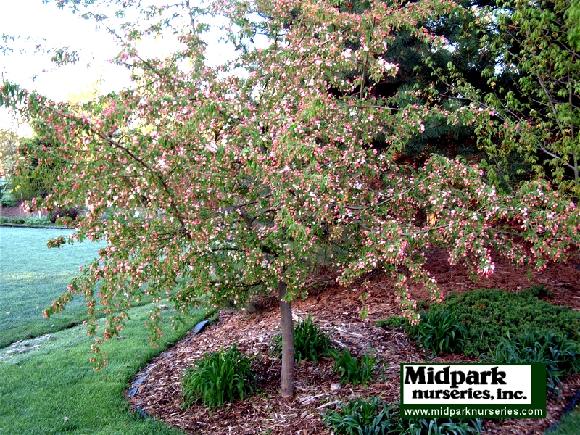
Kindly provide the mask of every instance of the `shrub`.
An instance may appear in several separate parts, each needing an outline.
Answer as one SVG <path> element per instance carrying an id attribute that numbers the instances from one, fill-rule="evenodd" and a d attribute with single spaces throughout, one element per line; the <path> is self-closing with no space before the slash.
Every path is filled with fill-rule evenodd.
<path id="1" fill-rule="evenodd" d="M 481 420 L 455 421 L 451 419 L 435 419 L 429 420 L 424 419 L 416 421 L 408 421 L 406 422 L 408 426 L 403 433 L 411 435 L 437 435 L 441 434 L 458 435 L 463 435 L 478 434 L 482 432 L 482 424 Z"/>
<path id="2" fill-rule="evenodd" d="M 43 217 L 37 217 L 29 216 L 27 217 L 0 217 L 0 224 L 18 225 L 31 226 L 48 226 L 52 224 L 47 218 Z"/>
<path id="3" fill-rule="evenodd" d="M 546 365 L 549 391 L 556 391 L 561 383 L 561 377 L 568 374 L 577 372 L 580 367 L 578 356 L 580 352 L 579 345 L 561 335 L 550 332 L 542 332 L 533 331 L 522 333 L 511 339 L 504 337 L 490 357 L 492 363 L 518 363 L 522 364 L 533 363 L 542 363 Z"/>
<path id="4" fill-rule="evenodd" d="M 0 217 L 0 223 L 3 224 L 11 224 L 22 225 L 26 223 L 26 222 L 25 218 L 4 217 L 3 217 Z"/>
<path id="5" fill-rule="evenodd" d="M 37 226 L 47 226 L 51 225 L 51 222 L 45 217 L 34 217 L 33 216 L 25 218 L 25 223 L 26 225 Z"/>
<path id="6" fill-rule="evenodd" d="M 295 357 L 295 361 L 307 360 L 316 362 L 328 353 L 331 348 L 331 342 L 327 335 L 315 324 L 309 315 L 304 321 L 298 323 L 293 330 L 294 337 Z M 282 348 L 282 337 L 278 334 L 273 338 L 272 350 L 275 355 L 280 355 Z"/>
<path id="7" fill-rule="evenodd" d="M 459 352 L 469 356 L 479 356 L 492 353 L 505 337 L 515 338 L 523 331 L 533 332 L 538 335 L 549 333 L 557 334 L 576 343 L 580 342 L 580 313 L 567 308 L 553 305 L 534 297 L 541 292 L 532 289 L 519 293 L 512 293 L 500 290 L 479 290 L 449 296 L 443 303 L 432 305 L 427 312 L 422 313 L 422 321 L 415 327 L 409 325 L 403 326 L 410 335 L 426 347 L 440 353 L 452 351 Z M 398 321 L 389 321 L 393 324 Z"/>
<path id="8" fill-rule="evenodd" d="M 376 360 L 373 356 L 367 355 L 363 355 L 358 358 L 352 355 L 348 349 L 340 351 L 332 351 L 331 354 L 334 360 L 334 371 L 340 375 L 341 382 L 356 385 L 361 384 L 366 385 L 372 378 L 376 364 Z"/>
<path id="9" fill-rule="evenodd" d="M 50 212 L 49 217 L 50 222 L 55 223 L 58 221 L 64 220 L 66 222 L 71 222 L 76 220 L 80 213 L 79 208 L 58 208 Z"/>
<path id="10" fill-rule="evenodd" d="M 477 355 L 491 352 L 497 347 L 504 337 L 516 337 L 524 331 L 540 334 L 549 332 L 556 333 L 576 342 L 580 341 L 580 313 L 564 307 L 553 305 L 538 299 L 528 292 L 516 294 L 495 290 L 466 293 L 460 297 L 453 297 L 449 302 L 449 306 L 457 315 L 460 321 L 468 329 L 464 351 L 467 355 Z"/>
<path id="11" fill-rule="evenodd" d="M 239 351 L 237 347 L 233 346 L 225 350 L 209 353 L 202 357 L 193 368 L 188 369 L 182 380 L 184 406 L 187 407 L 200 400 L 206 407 L 220 407 L 226 403 L 244 399 L 255 391 L 255 378 L 251 368 L 251 360 Z"/>
<path id="12" fill-rule="evenodd" d="M 458 320 L 455 314 L 446 310 L 434 310 L 423 312 L 421 318 L 419 325 L 411 325 L 407 318 L 400 316 L 394 316 L 383 320 L 377 321 L 377 325 L 384 328 L 395 328 L 403 330 L 425 348 L 439 354 L 458 352 L 462 351 L 464 338 L 466 331 L 465 327 Z"/>
<path id="13" fill-rule="evenodd" d="M 577 358 L 580 351 L 580 313 L 567 308 L 553 305 L 538 299 L 547 295 L 546 287 L 536 286 L 518 293 L 511 293 L 499 290 L 480 290 L 451 296 L 443 303 L 431 306 L 429 310 L 422 315 L 422 319 L 418 326 L 413 326 L 407 321 L 401 318 L 391 318 L 377 323 L 384 327 L 401 327 L 413 338 L 425 347 L 438 353 L 459 352 L 469 356 L 481 357 L 494 363 L 530 363 L 537 362 L 546 364 L 549 391 L 557 390 L 562 376 L 578 372 L 580 365 Z"/>
<path id="14" fill-rule="evenodd" d="M 551 296 L 552 293 L 544 286 L 542 285 L 535 285 L 531 287 L 522 291 L 521 293 L 522 295 L 526 295 L 526 294 L 536 298 L 543 298 Z"/>
<path id="15" fill-rule="evenodd" d="M 414 420 L 408 420 L 400 418 L 399 410 L 397 405 L 390 405 L 377 397 L 365 399 L 356 399 L 342 405 L 336 410 L 328 411 L 323 417 L 324 423 L 338 435 L 393 435 L 398 434 L 418 435 L 427 434 L 431 435 L 444 434 L 466 435 L 480 433 L 482 429 L 481 420 L 471 420 L 459 422 L 450 419 Z"/>
<path id="16" fill-rule="evenodd" d="M 2 189 L 0 186 L 0 205 L 3 207 L 13 207 L 18 205 L 18 201 L 17 200 L 8 189 Z"/>

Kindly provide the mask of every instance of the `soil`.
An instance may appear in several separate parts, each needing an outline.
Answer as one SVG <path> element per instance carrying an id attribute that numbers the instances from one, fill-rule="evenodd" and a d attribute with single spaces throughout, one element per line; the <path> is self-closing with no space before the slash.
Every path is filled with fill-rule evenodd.
<path id="1" fill-rule="evenodd" d="M 24 218 L 29 217 L 35 215 L 35 214 L 27 211 L 21 206 L 14 206 L 10 207 L 0 207 L 0 216 L 5 217 Z"/>
<path id="2" fill-rule="evenodd" d="M 218 322 L 199 335 L 191 333 L 173 347 L 157 357 L 137 376 L 140 382 L 130 400 L 133 409 L 141 414 L 146 413 L 190 433 L 213 434 L 329 434 L 320 416 L 341 401 L 363 396 L 379 396 L 389 402 L 399 402 L 399 363 L 429 361 L 436 362 L 470 361 L 464 355 L 449 355 L 433 358 L 408 339 L 405 333 L 376 327 L 374 321 L 400 314 L 399 303 L 392 289 L 392 282 L 381 273 L 374 273 L 349 288 L 334 285 L 313 289 L 308 299 L 293 303 L 293 310 L 296 321 L 311 315 L 337 346 L 348 347 L 353 354 L 373 352 L 382 365 L 382 375 L 368 386 L 340 385 L 338 377 L 332 372 L 332 360 L 325 359 L 318 363 L 302 362 L 297 366 L 296 396 L 290 401 L 281 399 L 278 392 L 280 361 L 269 354 L 269 342 L 278 329 L 279 317 L 275 299 L 265 299 L 254 305 L 251 311 L 221 311 Z M 181 378 L 185 370 L 206 352 L 218 350 L 235 343 L 244 352 L 254 357 L 254 368 L 258 374 L 260 394 L 213 411 L 199 405 L 181 409 Z M 555 265 L 538 274 L 511 267 L 501 261 L 496 264 L 496 273 L 488 279 L 473 282 L 465 268 L 448 266 L 446 253 L 434 250 L 429 257 L 429 268 L 445 293 L 466 291 L 477 288 L 501 288 L 510 291 L 517 291 L 535 284 L 544 284 L 551 291 L 550 302 L 580 309 L 580 273 L 577 257 L 566 264 Z M 580 388 L 580 375 L 572 375 L 565 380 L 560 397 L 549 398 L 547 419 L 485 421 L 484 434 L 540 434 L 560 418 L 566 405 Z M 333 275 L 321 273 L 317 282 L 333 282 Z M 369 315 L 363 320 L 360 313 L 364 306 Z M 415 289 L 416 297 L 424 297 L 420 289 Z M 363 294 L 369 294 L 363 305 Z"/>

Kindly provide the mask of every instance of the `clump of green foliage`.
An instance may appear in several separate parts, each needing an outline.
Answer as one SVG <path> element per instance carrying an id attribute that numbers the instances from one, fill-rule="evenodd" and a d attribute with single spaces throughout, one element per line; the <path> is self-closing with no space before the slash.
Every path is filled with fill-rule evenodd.
<path id="1" fill-rule="evenodd" d="M 547 377 L 547 386 L 550 391 L 557 391 L 561 383 L 561 378 L 566 375 L 578 372 L 580 368 L 580 361 L 578 357 L 580 353 L 580 346 L 576 343 L 557 333 L 538 331 L 526 331 L 511 339 L 503 338 L 489 358 L 494 363 L 522 364 L 535 363 L 542 363 L 546 365 Z"/>
<path id="2" fill-rule="evenodd" d="M 481 357 L 495 363 L 546 363 L 549 391 L 557 390 L 563 376 L 578 372 L 580 365 L 577 358 L 580 351 L 580 313 L 564 307 L 552 305 L 537 298 L 547 296 L 548 292 L 544 287 L 536 286 L 518 293 L 514 293 L 498 290 L 479 290 L 466 293 L 453 295 L 440 304 L 433 305 L 421 315 L 422 321 L 417 325 L 412 325 L 403 317 L 393 317 L 377 323 L 380 326 L 401 328 L 424 347 L 438 354 L 457 352 L 470 356 Z"/>
<path id="3" fill-rule="evenodd" d="M 44 198 L 56 189 L 58 182 L 58 176 L 64 172 L 67 167 L 67 161 L 57 156 L 56 150 L 58 146 L 55 142 L 47 138 L 38 136 L 21 140 L 17 152 L 18 158 L 15 162 L 11 179 L 11 189 L 14 196 L 21 200 L 30 200 L 34 198 Z"/>
<path id="4" fill-rule="evenodd" d="M 388 404 L 378 397 L 371 397 L 352 400 L 339 406 L 338 409 L 329 411 L 322 417 L 324 422 L 336 435 L 393 435 L 397 434 L 420 435 L 425 433 L 432 434 L 451 434 L 464 435 L 480 433 L 482 428 L 480 420 L 473 420 L 458 422 L 450 419 L 416 420 L 407 420 L 400 417 L 398 405 Z"/>
<path id="5" fill-rule="evenodd" d="M 552 294 L 545 286 L 541 285 L 534 285 L 522 291 L 521 294 L 524 295 L 528 294 L 536 298 L 545 298 L 551 296 Z"/>
<path id="6" fill-rule="evenodd" d="M 450 419 L 432 419 L 430 420 L 424 419 L 414 421 L 402 420 L 409 426 L 401 433 L 411 435 L 421 435 L 425 434 L 432 435 L 440 435 L 444 434 L 455 435 L 465 435 L 478 434 L 482 432 L 482 422 L 478 419 L 475 420 L 461 421 Z"/>
<path id="7" fill-rule="evenodd" d="M 255 376 L 251 368 L 251 359 L 239 351 L 235 345 L 227 349 L 207 354 L 200 359 L 193 368 L 188 369 L 183 378 L 182 382 L 184 406 L 187 407 L 200 400 L 205 406 L 213 408 L 222 406 L 226 403 L 242 400 L 252 394 L 255 390 Z"/>
<path id="8" fill-rule="evenodd" d="M 388 329 L 401 329 L 417 341 L 425 348 L 439 354 L 462 352 L 464 347 L 464 338 L 467 333 L 463 324 L 459 322 L 456 316 L 452 313 L 442 310 L 440 311 L 434 310 L 422 312 L 421 322 L 417 325 L 411 325 L 407 318 L 400 316 L 394 316 L 383 320 L 377 321 L 377 326 Z"/>
<path id="9" fill-rule="evenodd" d="M 576 408 L 569 413 L 563 416 L 560 421 L 548 429 L 545 433 L 547 435 L 577 435 L 578 431 L 578 427 L 580 427 L 580 408 Z"/>
<path id="10" fill-rule="evenodd" d="M 466 329 L 459 320 L 456 313 L 443 310 L 430 310 L 425 313 L 423 321 L 417 326 L 415 334 L 422 346 L 439 354 L 452 353 L 460 351 L 464 348 L 464 338 L 466 334 Z"/>
<path id="11" fill-rule="evenodd" d="M 341 382 L 356 385 L 367 385 L 372 378 L 376 367 L 376 357 L 369 355 L 363 355 L 359 357 L 353 356 L 347 348 L 341 351 L 334 350 L 329 353 L 334 358 L 334 370 L 340 377 Z"/>
<path id="12" fill-rule="evenodd" d="M 331 428 L 333 432 L 339 435 L 382 434 L 389 434 L 400 433 L 398 430 L 399 426 L 398 409 L 389 405 L 378 397 L 372 397 L 368 399 L 358 399 L 352 400 L 342 405 L 336 410 L 332 410 L 328 412 L 323 416 L 323 420 L 326 425 Z"/>
<path id="13" fill-rule="evenodd" d="M 11 192 L 9 184 L 4 181 L 0 179 L 0 205 L 3 207 L 12 207 L 18 204 L 17 200 Z"/>
<path id="14" fill-rule="evenodd" d="M 500 290 L 478 290 L 450 296 L 444 303 L 431 306 L 425 318 L 427 322 L 438 317 L 435 313 L 443 313 L 456 319 L 464 329 L 463 341 L 457 350 L 469 356 L 476 356 L 492 352 L 506 336 L 513 339 L 525 331 L 536 334 L 556 333 L 576 342 L 580 342 L 580 314 L 566 307 L 556 306 L 534 297 L 533 291 L 526 291 L 519 293 L 512 293 Z M 436 347 L 430 349 L 436 351 Z"/>
<path id="15" fill-rule="evenodd" d="M 31 216 L 27 217 L 0 217 L 0 224 L 14 225 L 33 226 L 48 226 L 52 225 L 51 221 L 45 217 L 36 217 Z"/>
<path id="16" fill-rule="evenodd" d="M 317 362 L 323 357 L 327 355 L 331 348 L 331 343 L 329 337 L 317 326 L 310 315 L 306 319 L 296 324 L 293 329 L 295 354 L 295 361 L 305 360 Z M 282 350 L 282 336 L 279 334 L 273 338 L 272 349 L 272 353 L 276 355 L 280 355 Z"/>
<path id="17" fill-rule="evenodd" d="M 546 290 L 536 287 L 517 293 L 513 293 L 500 290 L 478 290 L 449 296 L 443 303 L 433 305 L 426 311 L 421 314 L 421 321 L 417 326 L 410 325 L 406 318 L 396 317 L 377 322 L 379 326 L 401 328 L 428 349 L 436 353 L 459 352 L 469 356 L 479 356 L 493 352 L 504 339 L 512 341 L 525 331 L 539 335 L 550 333 L 557 334 L 576 343 L 580 342 L 580 314 L 566 307 L 556 306 L 541 300 L 536 296 L 546 296 Z"/>
<path id="18" fill-rule="evenodd" d="M 407 331 L 410 325 L 410 324 L 406 318 L 401 316 L 392 316 L 385 319 L 378 320 L 376 323 L 377 326 L 387 329 L 402 329 Z"/>

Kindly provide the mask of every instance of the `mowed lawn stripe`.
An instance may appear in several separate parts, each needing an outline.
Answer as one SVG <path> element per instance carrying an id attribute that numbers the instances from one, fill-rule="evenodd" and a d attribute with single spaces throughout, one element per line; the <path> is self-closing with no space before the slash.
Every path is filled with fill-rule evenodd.
<path id="1" fill-rule="evenodd" d="M 44 319 L 42 313 L 66 288 L 69 283 L 79 272 L 79 267 L 88 264 L 97 257 L 99 248 L 106 245 L 102 242 L 89 242 L 66 244 L 58 248 L 49 249 L 46 245 L 49 239 L 59 236 L 68 236 L 73 231 L 60 229 L 14 228 L 0 226 L 0 349 L 20 340 L 29 339 L 77 325 L 87 318 L 84 301 L 81 296 L 76 296 L 67 306 L 64 312 L 55 314 L 49 319 Z M 134 306 L 144 305 L 152 301 L 151 297 L 144 296 L 140 302 Z"/>
<path id="2" fill-rule="evenodd" d="M 23 354 L 7 354 L 8 348 L 0 351 L 0 434 L 66 433 L 93 434 L 175 434 L 179 432 L 151 418 L 142 418 L 130 412 L 124 393 L 134 375 L 154 356 L 187 333 L 195 323 L 203 318 L 205 313 L 199 309 L 175 328 L 168 317 L 161 323 L 164 334 L 159 347 L 152 347 L 148 340 L 148 331 L 144 324 L 151 306 L 131 308 L 129 322 L 121 337 L 106 342 L 102 350 L 109 355 L 108 365 L 100 371 L 94 371 L 88 360 L 92 339 L 86 336 L 84 327 L 79 326 L 52 334 L 51 339 L 41 343 L 38 348 Z"/>
<path id="3" fill-rule="evenodd" d="M 78 272 L 80 266 L 88 263 L 96 258 L 98 249 L 105 244 L 88 242 L 73 244 L 67 244 L 59 248 L 48 249 L 47 244 L 48 240 L 61 235 L 68 236 L 72 230 L 27 228 L 0 227 L 0 349 L 15 341 L 34 337 L 66 328 L 79 323 L 86 317 L 86 311 L 81 297 L 74 299 L 66 311 L 47 320 L 42 317 L 42 311 L 65 290 L 68 283 Z"/>

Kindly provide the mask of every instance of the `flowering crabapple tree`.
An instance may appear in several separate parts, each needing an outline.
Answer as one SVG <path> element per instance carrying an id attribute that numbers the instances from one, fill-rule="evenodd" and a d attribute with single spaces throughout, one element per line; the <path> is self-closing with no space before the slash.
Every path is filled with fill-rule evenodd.
<path id="1" fill-rule="evenodd" d="M 574 204 L 540 179 L 524 183 L 511 196 L 500 196 L 477 165 L 437 155 L 428 156 L 422 164 L 402 164 L 396 159 L 406 142 L 425 132 L 424 119 L 434 114 L 444 117 L 450 125 L 474 123 L 482 110 L 469 106 L 453 112 L 434 103 L 394 109 L 373 93 L 373 86 L 398 74 L 399 65 L 381 56 L 399 30 L 410 32 L 438 51 L 442 42 L 422 24 L 451 12 L 457 5 L 447 0 L 423 0 L 407 4 L 372 2 L 362 13 L 345 12 L 331 1 L 257 1 L 257 5 L 220 1 L 214 9 L 232 20 L 231 35 L 243 48 L 241 56 L 228 66 L 209 68 L 204 61 L 204 46 L 199 37 L 204 27 L 194 23 L 181 36 L 181 51 L 165 59 L 142 59 L 129 41 L 118 60 L 134 70 L 135 86 L 84 105 L 59 104 L 5 82 L 0 91 L 2 104 L 18 108 L 36 123 L 38 131 L 56 145 L 49 150 L 69 164 L 54 186 L 54 193 L 36 206 L 50 208 L 82 205 L 87 209 L 71 239 L 105 240 L 107 244 L 46 312 L 47 316 L 62 310 L 75 294 L 84 295 L 89 313 L 89 332 L 97 335 L 94 358 L 98 358 L 100 341 L 119 334 L 131 303 L 151 295 L 157 303 L 169 298 L 183 312 L 202 299 L 217 305 L 229 301 L 240 306 L 253 294 L 278 292 L 283 342 L 281 392 L 286 397 L 293 396 L 294 372 L 291 301 L 304 295 L 306 279 L 323 258 L 339 271 L 339 282 L 346 284 L 378 268 L 394 276 L 404 315 L 418 322 L 410 285 L 424 286 L 436 301 L 441 298 L 436 281 L 425 268 L 425 252 L 435 246 L 448 249 L 450 263 L 464 263 L 482 276 L 494 273 L 493 254 L 542 269 L 549 261 L 565 259 L 569 249 L 577 243 L 578 215 Z M 261 31 L 268 34 L 272 43 L 261 49 L 244 44 L 253 31 L 245 26 L 256 13 L 268 18 L 259 22 Z M 97 303 L 108 317 L 102 330 L 96 326 Z M 161 334 L 157 324 L 161 310 L 151 312 L 153 334 Z"/>

